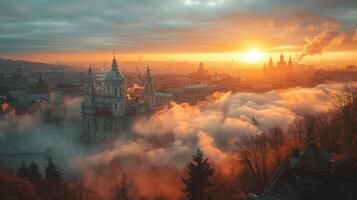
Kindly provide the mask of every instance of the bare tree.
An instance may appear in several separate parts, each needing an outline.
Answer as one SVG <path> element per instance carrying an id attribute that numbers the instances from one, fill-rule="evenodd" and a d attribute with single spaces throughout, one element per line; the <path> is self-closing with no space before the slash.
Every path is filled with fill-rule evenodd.
<path id="1" fill-rule="evenodd" d="M 268 130 L 268 140 L 271 150 L 272 148 L 274 158 L 275 158 L 276 165 L 279 165 L 281 162 L 282 161 L 285 144 L 286 141 L 285 140 L 286 138 L 284 132 L 280 127 L 276 126 Z"/>
<path id="2" fill-rule="evenodd" d="M 251 172 L 255 178 L 260 189 L 263 190 L 268 180 L 268 160 L 269 152 L 267 135 L 265 132 L 255 135 L 248 135 L 242 136 L 238 144 L 239 151 L 241 160 L 247 167 Z"/>

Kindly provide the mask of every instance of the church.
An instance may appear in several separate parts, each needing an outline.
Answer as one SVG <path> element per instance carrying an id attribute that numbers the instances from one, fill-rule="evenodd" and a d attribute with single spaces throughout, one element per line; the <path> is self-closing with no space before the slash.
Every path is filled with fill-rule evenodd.
<path id="1" fill-rule="evenodd" d="M 91 141 L 102 141 L 113 137 L 119 134 L 124 134 L 125 132 L 129 132 L 132 122 L 136 119 L 149 114 L 167 105 L 171 102 L 171 94 L 167 93 L 159 93 L 154 90 L 153 79 L 149 67 L 148 68 L 145 76 L 144 85 L 144 91 L 140 94 L 139 98 L 131 99 L 128 97 L 126 81 L 118 66 L 115 56 L 114 55 L 112 62 L 110 71 L 106 74 L 103 86 L 104 90 L 99 88 L 96 83 L 96 79 L 90 67 L 86 79 L 84 100 L 81 105 L 82 123 L 82 130 L 84 139 Z"/>
<path id="2" fill-rule="evenodd" d="M 264 65 L 262 71 L 263 71 L 263 75 L 268 76 L 286 75 L 290 75 L 293 71 L 293 63 L 291 58 L 290 56 L 288 62 L 285 61 L 283 53 L 282 55 L 281 53 L 279 61 L 277 63 L 275 67 L 273 63 L 272 57 L 270 57 L 268 64 L 267 66 L 264 62 Z"/>

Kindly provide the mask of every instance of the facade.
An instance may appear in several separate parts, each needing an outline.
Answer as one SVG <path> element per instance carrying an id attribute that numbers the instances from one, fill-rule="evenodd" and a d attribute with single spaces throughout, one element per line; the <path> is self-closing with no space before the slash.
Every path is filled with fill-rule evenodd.
<path id="1" fill-rule="evenodd" d="M 152 83 L 152 79 L 149 68 L 145 79 L 145 91 L 139 98 L 133 99 L 129 99 L 127 90 L 126 81 L 123 75 L 118 68 L 117 60 L 116 62 L 115 56 L 112 61 L 111 70 L 106 75 L 104 81 L 101 86 L 98 87 L 95 77 L 91 69 L 88 70 L 88 74 L 86 80 L 85 92 L 86 94 L 81 106 L 82 120 L 82 126 L 83 136 L 90 141 L 99 141 L 111 138 L 118 134 L 123 133 L 129 130 L 132 121 L 141 116 L 145 116 L 158 107 L 157 98 L 157 94 L 154 90 Z M 172 100 L 164 99 L 166 104 Z"/>

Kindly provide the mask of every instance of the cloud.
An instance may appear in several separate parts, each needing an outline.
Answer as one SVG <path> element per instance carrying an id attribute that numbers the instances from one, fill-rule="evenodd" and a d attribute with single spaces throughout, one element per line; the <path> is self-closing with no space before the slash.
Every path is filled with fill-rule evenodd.
<path id="1" fill-rule="evenodd" d="M 287 44 L 296 45 L 300 43 L 302 38 L 313 34 L 306 27 L 317 26 L 323 22 L 331 19 L 340 20 L 341 24 L 351 24 L 356 22 L 353 18 L 349 20 L 339 17 L 347 12 L 352 11 L 356 8 L 355 2 L 349 1 L 342 3 L 335 1 L 324 1 L 296 2 L 277 0 L 270 1 L 222 0 L 217 1 L 205 0 L 175 0 L 171 1 L 157 0 L 150 1 L 136 0 L 115 0 L 97 1 L 93 0 L 53 1 L 21 0 L 17 1 L 0 1 L 0 52 L 8 54 L 25 53 L 46 53 L 82 51 L 108 51 L 119 50 L 125 52 L 173 52 L 222 51 L 235 50 L 243 45 L 245 40 L 250 39 L 261 40 L 269 47 L 282 46 Z M 270 25 L 266 26 L 268 20 Z"/>
<path id="2" fill-rule="evenodd" d="M 353 39 L 354 42 L 357 42 L 357 28 L 355 28 Z"/>
<path id="3" fill-rule="evenodd" d="M 176 199 L 181 195 L 180 188 L 182 188 L 180 176 L 196 149 L 200 148 L 214 165 L 217 173 L 227 176 L 240 170 L 237 161 L 238 143 L 242 135 L 258 134 L 275 126 L 279 126 L 286 130 L 295 118 L 303 115 L 329 111 L 332 107 L 330 103 L 330 96 L 344 88 L 344 84 L 328 84 L 310 88 L 295 88 L 283 90 L 276 90 L 264 93 L 217 93 L 207 101 L 197 106 L 192 106 L 185 104 L 173 104 L 149 117 L 137 120 L 133 126 L 133 137 L 119 139 L 106 150 L 77 159 L 72 160 L 79 170 L 84 173 L 83 178 L 88 188 L 94 188 L 99 194 L 108 195 L 115 182 L 119 182 L 121 172 L 127 172 L 139 189 L 139 194 L 150 199 L 161 195 L 170 199 Z M 104 183 L 108 177 L 111 181 L 98 188 L 98 180 Z M 252 118 L 255 118 L 258 124 L 253 123 Z M 120 165 L 114 164 L 121 160 Z M 113 171 L 118 172 L 113 175 Z"/>
<path id="4" fill-rule="evenodd" d="M 0 157 L 1 162 L 14 169 L 18 168 L 22 161 L 29 163 L 32 161 L 36 161 L 39 165 L 41 169 L 46 165 L 49 157 L 52 157 L 56 163 L 59 163 L 59 166 L 65 169 L 66 176 L 70 176 L 74 170 L 68 160 L 82 156 L 85 152 L 85 148 L 76 142 L 76 138 L 79 138 L 80 130 L 79 124 L 80 120 L 80 113 L 79 111 L 81 99 L 77 99 L 64 99 L 64 105 L 58 110 L 54 109 L 53 115 L 61 116 L 65 119 L 61 124 L 49 123 L 43 123 L 43 119 L 40 113 L 32 115 L 17 116 L 14 121 L 0 121 L 0 150 L 1 154 L 20 154 L 27 153 L 35 155 L 23 156 L 10 156 Z M 71 111 L 72 112 L 67 112 L 63 115 L 63 110 Z"/>
<path id="5" fill-rule="evenodd" d="M 322 54 L 322 52 L 334 46 L 339 45 L 344 41 L 347 36 L 345 33 L 341 32 L 339 27 L 334 25 L 327 25 L 326 29 L 322 31 L 315 36 L 314 36 L 312 40 L 310 40 L 306 39 L 306 43 L 303 48 L 303 50 L 299 56 L 299 60 L 302 60 L 304 57 L 309 56 L 318 55 Z"/>
<path id="6" fill-rule="evenodd" d="M 299 88 L 277 91 L 273 91 L 261 94 L 249 93 L 228 93 L 216 94 L 215 100 L 211 100 L 199 106 L 190 106 L 186 104 L 177 105 L 179 104 L 172 103 L 170 107 L 147 118 L 140 119 L 134 124 L 133 128 L 135 135 L 139 139 L 134 142 L 136 146 L 129 148 L 139 152 L 135 155 L 144 154 L 149 154 L 152 150 L 155 155 L 164 159 L 159 159 L 154 156 L 149 156 L 151 164 L 155 164 L 155 161 L 165 162 L 177 165 L 182 167 L 185 163 L 180 163 L 174 158 L 177 156 L 181 158 L 189 156 L 197 146 L 204 148 L 206 144 L 211 154 L 214 158 L 220 159 L 224 157 L 220 152 L 233 152 L 236 148 L 236 143 L 243 134 L 258 134 L 262 131 L 267 130 L 275 126 L 279 126 L 286 130 L 294 119 L 298 116 L 328 111 L 331 107 L 330 100 L 330 95 L 338 91 L 333 85 L 322 85 L 316 88 Z M 125 145 L 119 144 L 117 148 L 122 150 L 127 149 Z M 253 117 L 258 122 L 258 126 L 251 122 Z M 181 152 L 186 155 L 178 156 Z M 176 148 L 181 149 L 175 153 Z"/>
<path id="7" fill-rule="evenodd" d="M 181 177 L 183 170 L 197 148 L 202 149 L 204 153 L 214 165 L 216 172 L 228 176 L 239 168 L 237 161 L 237 145 L 242 135 L 258 134 L 277 125 L 286 130 L 295 118 L 303 115 L 327 111 L 332 108 L 329 97 L 344 88 L 344 84 L 327 84 L 311 88 L 296 88 L 259 93 L 229 92 L 215 94 L 205 102 L 197 106 L 191 106 L 187 104 L 173 104 L 149 117 L 139 119 L 134 123 L 131 137 L 120 137 L 111 144 L 92 146 L 85 146 L 75 140 L 79 133 L 80 114 L 79 107 L 80 99 L 67 99 L 65 104 L 68 110 L 71 110 L 70 115 L 66 115 L 67 121 L 60 127 L 42 123 L 34 116 L 25 116 L 14 124 L 6 123 L 0 124 L 0 152 L 42 152 L 48 147 L 53 150 L 54 159 L 64 169 L 68 178 L 75 178 L 81 182 L 83 186 L 106 198 L 112 196 L 112 188 L 119 183 L 124 172 L 129 176 L 137 187 L 140 195 L 149 198 L 161 196 L 174 200 L 181 195 Z M 47 160 L 39 164 L 44 167 Z M 18 167 L 20 162 L 14 163 L 14 167 Z M 253 117 L 258 123 L 253 123 Z M 36 162 L 39 158 L 33 158 Z"/>

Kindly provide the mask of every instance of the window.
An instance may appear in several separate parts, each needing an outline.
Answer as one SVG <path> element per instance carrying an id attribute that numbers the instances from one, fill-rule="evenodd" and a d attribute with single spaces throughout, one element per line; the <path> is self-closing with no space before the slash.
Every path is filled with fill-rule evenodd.
<path id="1" fill-rule="evenodd" d="M 122 88 L 120 86 L 120 96 L 122 93 Z"/>
<path id="2" fill-rule="evenodd" d="M 117 108 L 117 103 L 115 103 L 114 105 L 115 111 Z"/>
<path id="3" fill-rule="evenodd" d="M 109 93 L 109 85 L 107 85 L 107 90 Z"/>
<path id="4" fill-rule="evenodd" d="M 118 96 L 117 92 L 117 88 L 115 86 L 115 96 Z"/>

